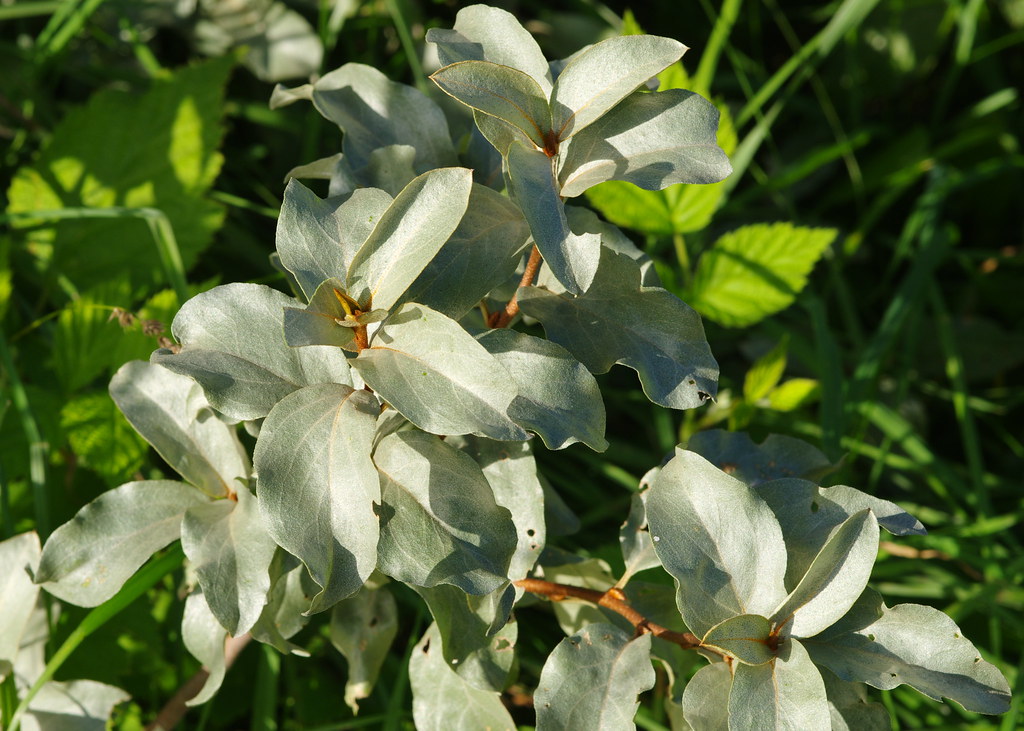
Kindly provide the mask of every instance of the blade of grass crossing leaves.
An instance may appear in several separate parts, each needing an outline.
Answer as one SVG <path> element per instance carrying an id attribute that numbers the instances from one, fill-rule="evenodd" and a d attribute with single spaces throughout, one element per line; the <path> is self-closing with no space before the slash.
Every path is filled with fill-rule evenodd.
<path id="1" fill-rule="evenodd" d="M 703 51 L 696 71 L 692 79 L 692 88 L 703 95 L 710 89 L 722 48 L 727 41 L 740 10 L 743 0 L 724 0 L 719 16 L 714 19 L 714 26 Z"/>
<path id="2" fill-rule="evenodd" d="M 257 671 L 256 683 L 254 687 L 252 709 L 252 723 L 251 728 L 255 731 L 275 731 L 279 728 L 275 712 L 278 703 L 281 655 L 272 645 L 262 644 L 261 649 L 261 654 Z"/>
<path id="3" fill-rule="evenodd" d="M 38 38 L 36 44 L 44 58 L 53 56 L 60 52 L 63 48 L 81 29 L 89 18 L 105 0 L 84 0 L 80 2 L 73 0 L 67 0 L 52 17 Z"/>
<path id="4" fill-rule="evenodd" d="M 823 303 L 815 297 L 807 297 L 804 301 L 811 318 L 817 348 L 818 360 L 820 366 L 819 379 L 821 383 L 822 395 L 821 420 L 822 434 L 822 447 L 830 459 L 837 459 L 841 453 L 840 437 L 844 432 L 843 391 L 843 374 L 838 346 L 828 324 L 827 317 Z"/>

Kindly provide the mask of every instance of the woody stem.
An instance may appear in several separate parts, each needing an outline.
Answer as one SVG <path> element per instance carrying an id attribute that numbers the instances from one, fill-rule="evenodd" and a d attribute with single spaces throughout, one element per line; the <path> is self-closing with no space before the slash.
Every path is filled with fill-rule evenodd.
<path id="1" fill-rule="evenodd" d="M 519 311 L 518 296 L 518 289 L 503 310 L 492 314 L 489 326 L 496 329 L 506 327 Z M 532 249 L 519 285 L 520 288 L 530 286 L 537 275 L 542 259 L 539 250 L 535 244 Z"/>

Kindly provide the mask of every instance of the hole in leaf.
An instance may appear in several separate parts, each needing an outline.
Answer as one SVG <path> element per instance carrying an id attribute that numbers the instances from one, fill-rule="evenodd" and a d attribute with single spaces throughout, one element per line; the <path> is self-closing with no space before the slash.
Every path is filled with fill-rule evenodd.
<path id="1" fill-rule="evenodd" d="M 379 619 L 375 616 L 369 620 L 368 625 L 371 628 L 375 627 L 378 623 Z"/>
<path id="2" fill-rule="evenodd" d="M 811 512 L 814 513 L 818 512 L 820 508 L 819 504 L 815 502 L 812 502 L 811 507 Z"/>
<path id="3" fill-rule="evenodd" d="M 527 534 L 529 537 L 533 537 L 535 534 L 535 530 L 533 529 L 529 529 L 527 530 Z"/>

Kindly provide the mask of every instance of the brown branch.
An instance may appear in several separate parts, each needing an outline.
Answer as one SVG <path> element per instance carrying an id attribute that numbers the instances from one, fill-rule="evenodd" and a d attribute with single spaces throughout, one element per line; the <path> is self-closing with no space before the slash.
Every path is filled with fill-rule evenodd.
<path id="1" fill-rule="evenodd" d="M 182 720 L 188 710 L 186 702 L 195 697 L 199 693 L 209 676 L 209 670 L 204 666 L 183 685 L 161 710 L 153 723 L 146 727 L 146 731 L 170 731 Z M 237 658 L 239 654 L 252 639 L 251 634 L 246 633 L 237 637 L 229 637 L 225 644 L 225 669 L 229 669 Z"/>
<path id="2" fill-rule="evenodd" d="M 514 582 L 515 585 L 531 593 L 545 596 L 554 601 L 560 601 L 569 598 L 584 600 L 606 608 L 617 613 L 631 623 L 639 633 L 648 633 L 678 645 L 684 649 L 695 649 L 699 648 L 719 654 L 716 650 L 703 646 L 699 638 L 688 632 L 676 632 L 650 621 L 628 604 L 626 597 L 620 589 L 614 587 L 605 592 L 536 579 L 528 578 Z"/>
<path id="3" fill-rule="evenodd" d="M 506 306 L 503 311 L 492 313 L 488 326 L 496 329 L 506 327 L 519 312 L 518 295 L 518 289 Z M 539 250 L 535 244 L 532 249 L 518 288 L 530 286 L 537 275 L 542 259 Z"/>

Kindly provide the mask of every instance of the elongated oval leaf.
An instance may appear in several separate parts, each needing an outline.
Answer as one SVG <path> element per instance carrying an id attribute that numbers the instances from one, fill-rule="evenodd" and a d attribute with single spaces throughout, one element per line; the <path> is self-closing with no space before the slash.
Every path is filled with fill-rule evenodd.
<path id="1" fill-rule="evenodd" d="M 38 534 L 29 531 L 0 542 L 0 596 L 0 681 L 6 678 L 12 667 L 22 644 L 22 638 L 36 604 L 40 587 L 32 581 L 42 554 Z"/>
<path id="2" fill-rule="evenodd" d="M 220 623 L 233 637 L 248 632 L 262 613 L 271 585 L 268 569 L 278 547 L 267 533 L 259 516 L 256 498 L 243 486 L 235 492 L 237 502 L 229 499 L 195 505 L 186 510 L 181 529 L 182 548 L 193 566 L 209 608 Z"/>
<path id="3" fill-rule="evenodd" d="M 464 168 L 443 168 L 421 175 L 407 185 L 383 214 L 365 242 L 352 259 L 347 275 L 348 292 L 367 310 L 371 303 L 375 309 L 390 309 L 418 276 L 457 227 L 468 205 L 472 182 L 472 172 Z"/>
<path id="4" fill-rule="evenodd" d="M 526 439 L 526 433 L 508 417 L 507 410 L 517 394 L 515 384 L 507 370 L 456 322 L 422 305 L 410 303 L 399 308 L 380 328 L 367 348 L 352 363 L 366 383 L 410 421 L 425 430 L 437 434 L 457 434 L 478 433 L 495 439 L 508 441 Z"/>
<path id="5" fill-rule="evenodd" d="M 780 656 L 773 662 L 755 666 L 742 664 L 736 665 L 729 703 L 729 728 L 744 729 L 802 731 L 830 731 L 831 725 L 824 684 L 818 671 L 804 647 L 796 639 L 787 639 L 780 648 Z"/>
<path id="6" fill-rule="evenodd" d="M 866 509 L 851 516 L 835 531 L 813 561 L 799 583 L 772 616 L 772 621 L 781 628 L 783 636 L 811 637 L 830 626 L 847 613 L 861 595 L 867 583 L 877 554 L 879 538 L 878 524 L 872 512 Z"/>
<path id="7" fill-rule="evenodd" d="M 490 487 L 477 464 L 467 455 L 436 437 L 417 430 L 395 432 L 382 439 L 373 457 L 381 476 L 381 522 L 378 552 L 380 570 L 395 579 L 419 586 L 430 587 L 445 583 L 454 585 L 471 594 L 487 594 L 506 583 L 509 563 L 517 544 L 516 532 L 508 511 L 497 505 Z"/>
<path id="8" fill-rule="evenodd" d="M 681 58 L 687 48 L 676 40 L 658 36 L 635 35 L 611 38 L 595 44 L 574 57 L 559 74 L 551 94 L 552 126 L 560 140 L 564 140 L 598 119 L 652 77 Z"/>
<path id="9" fill-rule="evenodd" d="M 682 696 L 682 707 L 685 720 L 694 731 L 719 731 L 728 728 L 728 714 L 729 698 L 732 682 L 732 674 L 728 665 L 724 662 L 716 662 L 701 668 L 687 683 Z"/>
<path id="10" fill-rule="evenodd" d="M 189 706 L 200 705 L 213 697 L 222 684 L 226 671 L 225 643 L 228 633 L 220 624 L 209 608 L 201 591 L 195 591 L 186 599 L 182 622 L 182 640 L 187 650 L 202 664 L 209 674 L 204 684 L 198 693 L 185 703 Z"/>
<path id="11" fill-rule="evenodd" d="M 330 637 L 332 645 L 345 657 L 348 667 L 345 689 L 345 703 L 357 714 L 359 700 L 369 697 L 398 630 L 398 609 L 392 593 L 385 587 L 374 589 L 364 586 L 354 595 L 341 601 L 332 608 L 330 624 Z"/>
<path id="12" fill-rule="evenodd" d="M 325 384 L 305 388 L 283 399 L 264 420 L 254 454 L 259 502 L 269 533 L 279 545 L 300 559 L 322 590 L 313 599 L 310 612 L 324 610 L 358 590 L 376 567 L 378 520 L 373 505 L 380 500 L 380 485 L 370 454 L 379 407 L 372 395 L 343 385 Z"/>
<path id="13" fill-rule="evenodd" d="M 537 731 L 564 729 L 591 729 L 595 731 L 612 731 L 635 728 L 633 718 L 638 706 L 638 694 L 654 686 L 655 674 L 651 659 L 651 635 L 644 634 L 636 638 L 613 625 L 597 623 L 586 626 L 576 634 L 561 641 L 545 662 L 534 700 L 537 716 Z"/>
<path id="14" fill-rule="evenodd" d="M 772 622 L 761 615 L 747 615 L 736 616 L 723 621 L 708 631 L 702 640 L 702 644 L 720 650 L 741 663 L 749 665 L 760 665 L 775 659 L 775 654 L 769 644 L 770 635 L 773 627 Z"/>
<path id="15" fill-rule="evenodd" d="M 132 361 L 121 367 L 111 381 L 109 388 L 111 396 L 137 432 L 149 442 L 165 461 L 187 481 L 212 496 L 223 496 L 238 487 L 237 479 L 248 479 L 251 468 L 248 458 L 233 428 L 225 424 L 212 413 L 201 390 L 194 381 L 151 363 Z"/>
<path id="16" fill-rule="evenodd" d="M 515 68 L 485 61 L 467 60 L 443 67 L 430 77 L 441 89 L 454 98 L 473 109 L 502 120 L 520 130 L 539 148 L 544 148 L 551 129 L 550 114 L 547 97 L 536 81 L 529 75 Z"/>
<path id="17" fill-rule="evenodd" d="M 666 569 L 677 581 L 677 603 L 686 625 L 700 637 L 720 622 L 742 614 L 768 615 L 786 595 L 783 584 L 786 561 L 786 552 L 778 522 L 766 504 L 747 486 L 722 472 L 695 453 L 678 450 L 655 479 L 647 499 L 647 516 L 656 551 Z"/>
<path id="18" fill-rule="evenodd" d="M 296 300 L 263 285 L 235 283 L 217 287 L 190 299 L 179 311 L 172 324 L 172 332 L 182 347 L 178 354 L 164 349 L 154 352 L 151 361 L 177 373 L 191 377 L 200 384 L 213 407 L 232 418 L 250 420 L 265 417 L 277 402 L 290 393 L 306 385 L 321 383 L 351 383 L 347 360 L 343 352 L 334 347 L 318 346 L 291 349 L 285 342 L 282 329 L 284 307 L 300 306 Z"/>
<path id="19" fill-rule="evenodd" d="M 179 539 L 182 517 L 189 507 L 207 502 L 208 498 L 192 486 L 173 481 L 155 480 L 128 483 L 103 494 L 82 508 L 73 519 L 53 532 L 44 545 L 35 581 L 53 595 L 78 606 L 97 606 L 116 594 L 123 584 L 154 552 Z"/>

